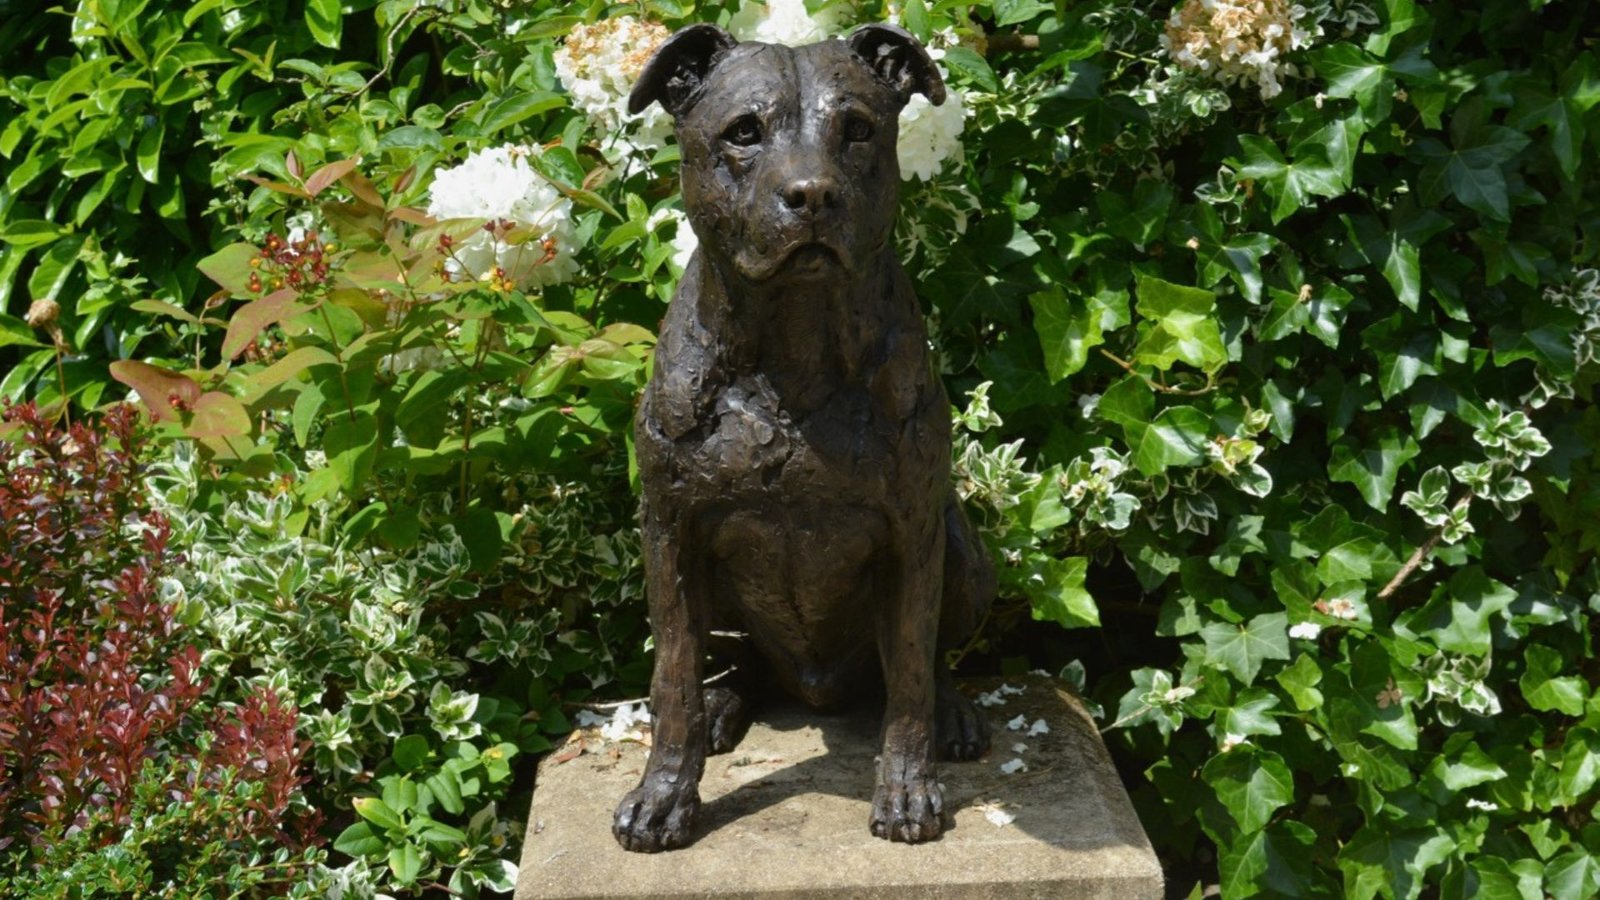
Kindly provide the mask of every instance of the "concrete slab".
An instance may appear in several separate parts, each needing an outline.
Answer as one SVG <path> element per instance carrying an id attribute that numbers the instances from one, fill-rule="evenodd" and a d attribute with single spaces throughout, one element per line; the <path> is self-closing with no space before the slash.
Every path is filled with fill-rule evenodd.
<path id="1" fill-rule="evenodd" d="M 710 758 L 701 788 L 702 805 L 695 843 L 683 849 L 652 855 L 627 853 L 616 844 L 610 832 L 613 808 L 640 777 L 647 750 L 641 741 L 606 742 L 595 729 L 581 730 L 540 764 L 515 900 L 579 900 L 583 898 L 939 898 L 943 900 L 1038 898 L 1161 898 L 1162 872 L 1091 719 L 1072 696 L 1051 679 L 1032 675 L 1007 682 L 1025 690 L 988 709 L 996 736 L 989 757 L 972 763 L 941 763 L 948 828 L 938 841 L 913 847 L 872 838 L 867 827 L 879 723 L 875 709 L 831 718 L 796 707 L 764 711 L 735 752 Z M 973 694 L 998 688 L 1000 680 L 975 680 L 962 687 Z M 1014 759 L 1027 767 L 1009 774 L 1001 770 Z M 1034 722 L 1042 719 L 1049 732 L 1029 734 Z"/>

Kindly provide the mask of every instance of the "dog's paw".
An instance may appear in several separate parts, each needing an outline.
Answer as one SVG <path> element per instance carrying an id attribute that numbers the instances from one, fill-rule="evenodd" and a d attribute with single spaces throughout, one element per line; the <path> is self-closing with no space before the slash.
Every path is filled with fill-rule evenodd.
<path id="1" fill-rule="evenodd" d="M 875 836 L 898 842 L 917 843 L 936 839 L 944 828 L 942 792 L 932 771 L 915 772 L 907 771 L 907 766 L 887 761 L 882 770 L 872 803 L 870 822 L 871 831 Z"/>
<path id="2" fill-rule="evenodd" d="M 709 722 L 708 749 L 710 754 L 721 754 L 733 750 L 742 738 L 750 723 L 751 709 L 749 700 L 736 690 L 718 687 L 706 688 L 704 699 L 707 716 Z"/>
<path id="3" fill-rule="evenodd" d="M 953 687 L 940 684 L 936 699 L 936 724 L 937 744 L 941 759 L 957 761 L 976 760 L 985 754 L 990 746 L 990 733 L 986 717 L 973 701 Z"/>
<path id="4" fill-rule="evenodd" d="M 664 772 L 647 774 L 643 782 L 626 796 L 618 807 L 614 819 L 613 832 L 620 845 L 627 850 L 637 852 L 657 852 L 684 846 L 690 839 L 693 819 L 699 808 L 700 799 L 695 785 L 671 781 Z"/>

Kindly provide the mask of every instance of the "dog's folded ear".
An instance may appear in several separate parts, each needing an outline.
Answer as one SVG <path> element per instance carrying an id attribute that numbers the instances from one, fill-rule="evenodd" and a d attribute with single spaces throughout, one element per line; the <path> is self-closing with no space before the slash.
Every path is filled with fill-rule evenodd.
<path id="1" fill-rule="evenodd" d="M 693 103 L 708 75 L 724 54 L 739 42 L 719 26 L 701 23 L 688 26 L 677 31 L 659 46 L 645 66 L 628 98 L 628 111 L 632 114 L 639 114 L 653 102 L 658 102 L 676 118 Z"/>
<path id="2" fill-rule="evenodd" d="M 851 33 L 847 40 L 852 50 L 865 61 L 878 77 L 896 91 L 904 103 L 915 93 L 921 93 L 934 105 L 942 104 L 946 95 L 945 86 L 937 68 L 923 46 L 909 33 L 900 27 L 888 24 L 875 23 L 860 26 Z"/>

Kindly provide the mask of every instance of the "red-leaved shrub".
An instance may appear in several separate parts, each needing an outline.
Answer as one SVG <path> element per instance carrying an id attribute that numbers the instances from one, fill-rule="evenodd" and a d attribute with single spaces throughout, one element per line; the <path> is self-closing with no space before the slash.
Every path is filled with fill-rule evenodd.
<path id="1" fill-rule="evenodd" d="M 37 849 L 60 838 L 85 832 L 96 842 L 113 840 L 124 825 L 147 761 L 160 763 L 159 771 L 173 771 L 172 762 L 199 760 L 202 783 L 172 783 L 166 794 L 181 803 L 199 789 L 233 780 L 259 782 L 263 789 L 247 810 L 225 824 L 224 840 L 268 837 L 298 847 L 311 821 L 283 822 L 303 779 L 298 774 L 306 745 L 295 738 L 296 711 L 268 692 L 252 695 L 229 714 L 207 698 L 197 648 L 187 642 L 173 605 L 160 601 L 159 581 L 170 563 L 168 522 L 146 504 L 139 475 L 140 424 L 132 407 L 118 407 L 90 425 L 79 423 L 62 432 L 27 404 L 0 411 L 0 850 L 14 844 Z M 212 735 L 209 751 L 198 750 L 197 741 L 205 731 Z"/>

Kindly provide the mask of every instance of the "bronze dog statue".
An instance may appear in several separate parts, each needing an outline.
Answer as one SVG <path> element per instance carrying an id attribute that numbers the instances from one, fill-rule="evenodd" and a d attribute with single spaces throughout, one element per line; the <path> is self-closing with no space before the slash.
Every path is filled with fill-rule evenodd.
<path id="1" fill-rule="evenodd" d="M 955 689 L 941 652 L 967 638 L 993 597 L 993 570 L 953 493 L 950 477 L 951 407 L 930 355 L 920 306 L 891 246 L 898 204 L 897 115 L 914 91 L 940 103 L 946 91 L 935 65 L 912 36 L 895 26 L 868 24 L 845 38 L 797 48 L 737 41 L 720 28 L 702 24 L 681 29 L 657 49 L 629 98 L 633 112 L 659 101 L 675 118 L 687 215 L 701 241 L 662 323 L 655 364 L 635 421 L 650 616 L 657 656 L 653 685 L 654 744 L 642 781 L 617 808 L 613 834 L 630 851 L 660 851 L 689 841 L 706 754 L 732 749 L 749 718 L 748 682 L 702 687 L 708 634 L 721 627 L 745 632 L 767 674 L 786 690 L 814 707 L 837 706 L 873 683 L 870 666 L 879 662 L 888 697 L 869 828 L 880 837 L 909 842 L 933 840 L 944 828 L 934 755 L 971 760 L 988 750 L 987 726 L 979 710 Z"/>

